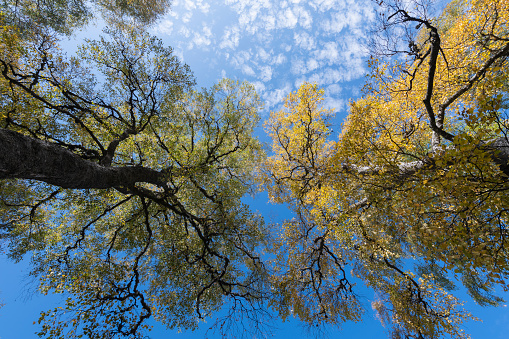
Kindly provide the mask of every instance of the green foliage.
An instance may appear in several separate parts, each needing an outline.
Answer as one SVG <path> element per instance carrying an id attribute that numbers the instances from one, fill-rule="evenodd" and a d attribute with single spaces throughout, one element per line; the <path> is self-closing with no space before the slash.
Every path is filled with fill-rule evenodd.
<path id="1" fill-rule="evenodd" d="M 121 24 L 127 22 L 132 22 L 144 25 L 151 25 L 170 9 L 170 0 L 88 0 L 1 0 L 0 6 L 8 24 L 17 27 L 24 32 L 29 32 L 40 29 L 46 30 L 51 29 L 58 33 L 70 35 L 77 29 L 84 27 L 100 12 L 103 19 L 110 24 Z"/>
<path id="2" fill-rule="evenodd" d="M 121 25 L 106 31 L 107 36 L 95 41 L 87 41 L 76 57 L 67 60 L 60 54 L 55 38 L 50 35 L 33 35 L 31 40 L 17 40 L 2 54 L 3 88 L 1 127 L 46 141 L 49 148 L 66 148 L 84 161 L 96 164 L 100 170 L 116 169 L 142 173 L 135 183 L 128 182 L 105 189 L 64 189 L 40 182 L 18 179 L 2 180 L 0 188 L 0 223 L 9 226 L 9 255 L 17 261 L 29 252 L 32 257 L 32 274 L 40 279 L 39 289 L 44 293 L 64 293 L 68 296 L 65 306 L 42 313 L 39 322 L 42 328 L 38 335 L 49 338 L 88 338 L 142 337 L 146 331 L 145 319 L 153 316 L 170 328 L 195 329 L 200 320 L 216 311 L 231 299 L 233 307 L 255 308 L 265 293 L 266 274 L 257 252 L 266 237 L 262 219 L 240 200 L 253 191 L 253 174 L 264 155 L 261 144 L 252 134 L 259 121 L 260 100 L 251 85 L 226 79 L 209 89 L 195 90 L 191 72 L 158 40 L 152 37 L 139 26 Z M 14 29 L 4 33 L 12 37 Z"/>
<path id="3" fill-rule="evenodd" d="M 153 23 L 169 10 L 171 0 L 94 0 L 99 10 L 108 23 L 121 23 L 130 18 L 144 25 L 149 25 Z"/>
<path id="4" fill-rule="evenodd" d="M 92 18 L 92 13 L 86 2 L 82 0 L 41 0 L 37 1 L 25 0 L 2 0 L 1 5 L 2 10 L 7 19 L 7 23 L 11 25 L 19 28 L 23 31 L 37 29 L 37 27 L 45 27 L 53 29 L 58 32 L 67 34 L 71 33 L 73 29 L 84 26 L 88 20 Z"/>

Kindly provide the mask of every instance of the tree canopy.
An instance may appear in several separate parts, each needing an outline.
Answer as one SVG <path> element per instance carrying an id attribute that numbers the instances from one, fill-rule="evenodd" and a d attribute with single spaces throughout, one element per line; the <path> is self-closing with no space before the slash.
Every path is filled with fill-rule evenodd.
<path id="1" fill-rule="evenodd" d="M 105 338 L 122 336 L 141 337 L 146 326 L 145 320 L 152 316 L 172 328 L 196 328 L 198 320 L 219 309 L 226 298 L 256 303 L 262 296 L 258 247 L 264 236 L 261 218 L 242 203 L 241 198 L 252 190 L 253 169 L 263 155 L 261 145 L 253 135 L 261 102 L 250 84 L 224 80 L 209 89 L 195 90 L 192 73 L 160 41 L 152 37 L 140 26 L 117 23 L 101 40 L 88 40 L 74 58 L 66 59 L 59 50 L 54 36 L 45 32 L 23 33 L 23 39 L 18 37 L 19 29 L 4 25 L 0 63 L 2 98 L 0 142 L 3 151 L 0 157 L 0 202 L 2 230 L 8 232 L 10 257 L 18 260 L 28 252 L 32 255 L 32 274 L 40 278 L 40 290 L 45 293 L 66 293 L 68 299 L 63 307 L 41 313 L 41 336 L 52 338 L 76 337 Z"/>
<path id="2" fill-rule="evenodd" d="M 84 27 L 93 19 L 99 17 L 108 23 L 120 23 L 133 20 L 144 25 L 151 25 L 170 9 L 170 0 L 36 0 L 1 0 L 0 5 L 2 9 L 3 21 L 22 30 L 45 29 L 50 29 L 62 34 L 72 34 L 76 29 Z"/>
<path id="3" fill-rule="evenodd" d="M 380 24 L 370 65 L 370 73 L 362 98 L 350 103 L 349 114 L 337 139 L 330 130 L 334 111 L 323 107 L 324 93 L 316 84 L 305 83 L 285 98 L 283 108 L 271 113 L 265 127 L 273 142 L 269 157 L 254 134 L 262 104 L 252 85 L 225 79 L 209 89 L 196 90 L 193 74 L 161 41 L 148 34 L 146 27 L 167 9 L 168 0 L 151 7 L 144 1 L 3 1 L 0 61 L 0 239 L 7 239 L 9 257 L 19 260 L 30 253 L 32 271 L 43 293 L 63 293 L 67 299 L 63 306 L 41 313 L 39 336 L 50 338 L 139 338 L 145 336 L 150 316 L 171 328 L 196 329 L 200 319 L 211 316 L 227 304 L 226 318 L 218 323 L 226 336 L 242 317 L 247 330 L 259 331 L 263 316 L 274 312 L 284 319 L 292 315 L 312 326 L 362 320 L 364 309 L 355 285 L 362 281 L 377 294 L 372 306 L 395 338 L 466 338 L 461 325 L 472 317 L 453 292 L 460 283 L 480 305 L 497 305 L 502 302 L 496 290 L 506 290 L 509 265 L 507 246 L 509 151 L 507 112 L 509 37 L 509 3 L 504 0 L 454 0 L 435 16 L 423 2 L 380 1 Z M 58 47 L 58 36 L 69 33 L 101 10 L 110 25 L 102 38 L 86 41 L 75 57 L 67 58 Z M 268 191 L 271 202 L 290 205 L 295 217 L 278 225 L 268 225 L 244 203 L 243 197 L 258 190 Z"/>
<path id="4" fill-rule="evenodd" d="M 459 281 L 480 305 L 497 305 L 503 300 L 494 293 L 495 289 L 506 290 L 509 265 L 507 247 L 508 203 L 507 76 L 509 48 L 507 26 L 509 18 L 507 1 L 452 1 L 439 17 L 431 18 L 423 5 L 412 7 L 404 2 L 382 2 L 381 31 L 376 41 L 379 53 L 372 56 L 370 77 L 362 98 L 350 103 L 350 112 L 336 141 L 329 141 L 331 112 L 320 108 L 323 93 L 315 85 L 305 84 L 286 98 L 284 110 L 272 113 L 266 127 L 273 140 L 273 153 L 266 163 L 265 182 L 273 201 L 290 203 L 298 217 L 287 222 L 280 241 L 289 251 L 277 281 L 288 289 L 283 304 L 305 321 L 339 322 L 346 319 L 357 320 L 360 312 L 349 279 L 361 278 L 379 296 L 372 306 L 396 338 L 464 337 L 460 324 L 471 316 L 461 307 L 462 303 L 452 292 Z M 350 278 L 344 273 L 352 269 Z"/>

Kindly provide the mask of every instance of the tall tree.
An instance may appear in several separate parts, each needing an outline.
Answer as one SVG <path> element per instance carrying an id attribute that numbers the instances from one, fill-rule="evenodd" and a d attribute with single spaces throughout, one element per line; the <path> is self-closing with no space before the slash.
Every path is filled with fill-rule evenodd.
<path id="1" fill-rule="evenodd" d="M 264 294 L 264 270 L 256 251 L 264 237 L 262 219 L 241 202 L 241 198 L 251 191 L 254 168 L 263 155 L 260 143 L 253 136 L 261 103 L 252 86 L 225 79 L 209 90 L 195 91 L 192 73 L 162 43 L 145 32 L 141 26 L 118 24 L 117 28 L 106 30 L 108 36 L 96 41 L 87 41 L 75 58 L 67 59 L 61 55 L 55 38 L 44 31 L 24 32 L 23 39 L 18 38 L 19 30 L 7 25 L 2 32 L 0 59 L 1 88 L 0 131 L 0 222 L 2 232 L 8 235 L 9 256 L 17 260 L 31 252 L 32 274 L 40 279 L 39 289 L 45 292 L 68 293 L 65 306 L 42 313 L 40 336 L 51 338 L 73 338 L 85 335 L 91 338 L 143 337 L 147 318 L 154 317 L 171 328 L 196 328 L 198 321 L 231 300 L 231 312 L 251 310 L 257 315 L 257 306 Z"/>
<path id="2" fill-rule="evenodd" d="M 77 29 L 85 27 L 88 22 L 95 17 L 100 17 L 108 23 L 120 23 L 133 20 L 139 24 L 148 25 L 153 23 L 169 10 L 171 1 L 169 0 L 55 0 L 1 0 L 0 5 L 2 12 L 3 20 L 9 24 L 15 26 L 24 31 L 43 28 L 69 35 Z"/>
<path id="3" fill-rule="evenodd" d="M 266 162 L 264 180 L 273 201 L 291 203 L 298 217 L 285 223 L 280 243 L 289 248 L 289 255 L 279 257 L 283 264 L 272 280 L 281 295 L 273 304 L 284 316 L 292 311 L 302 319 L 312 324 L 323 322 L 332 323 L 358 318 L 361 312 L 351 281 L 359 278 L 375 290 L 378 299 L 372 304 L 395 337 L 414 338 L 465 337 L 460 324 L 471 316 L 461 308 L 462 302 L 451 293 L 458 281 L 480 305 L 499 305 L 502 299 L 494 294 L 494 288 L 508 290 L 505 280 L 509 274 L 508 231 L 509 147 L 507 118 L 509 38 L 507 28 L 509 21 L 509 5 L 508 1 L 458 0 L 450 3 L 438 17 L 431 17 L 425 4 L 400 1 L 382 2 L 381 29 L 377 40 L 379 56 L 390 58 L 371 58 L 371 75 L 362 98 L 350 104 L 350 112 L 336 142 L 328 142 L 330 112 L 319 107 L 323 94 L 314 85 L 306 84 L 286 98 L 285 110 L 272 113 L 267 128 L 273 140 L 274 155 Z"/>

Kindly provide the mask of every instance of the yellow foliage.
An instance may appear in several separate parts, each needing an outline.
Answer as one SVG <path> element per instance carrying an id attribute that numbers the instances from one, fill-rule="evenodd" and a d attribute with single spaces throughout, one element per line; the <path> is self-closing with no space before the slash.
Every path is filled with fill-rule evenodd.
<path id="1" fill-rule="evenodd" d="M 320 102 L 324 93 L 307 83 L 286 98 L 284 110 L 272 113 L 268 124 L 274 154 L 266 163 L 265 184 L 273 201 L 289 203 L 299 217 L 290 223 L 278 241 L 290 249 L 284 259 L 291 268 L 280 267 L 275 281 L 315 286 L 324 279 L 333 286 L 329 268 L 333 267 L 340 276 L 348 263 L 353 266 L 353 277 L 360 278 L 377 293 L 380 299 L 373 303 L 383 322 L 399 335 L 433 338 L 449 335 L 454 338 L 468 337 L 460 328 L 462 323 L 473 316 L 462 309 L 462 303 L 447 290 L 452 288 L 451 274 L 464 285 L 471 296 L 480 304 L 497 305 L 503 300 L 492 293 L 496 286 L 507 289 L 504 279 L 509 276 L 509 249 L 506 244 L 509 206 L 507 159 L 496 145 L 507 145 L 507 116 L 509 85 L 509 1 L 459 0 L 450 2 L 439 18 L 429 19 L 399 7 L 388 7 L 386 28 L 394 25 L 393 21 L 419 27 L 411 32 L 409 57 L 383 61 L 372 57 L 370 78 L 363 97 L 350 103 L 350 111 L 336 142 L 327 141 L 330 112 L 308 102 Z M 333 321 L 351 312 L 348 307 L 327 309 L 319 297 L 324 291 L 314 288 L 313 295 L 317 298 L 314 316 L 299 316 L 312 323 L 324 311 Z M 311 266 L 323 273 L 319 279 L 295 279 L 295 274 Z M 308 303 L 304 296 L 289 290 L 292 299 Z M 409 269 L 412 260 L 419 269 Z M 315 264 L 328 268 L 321 271 Z"/>

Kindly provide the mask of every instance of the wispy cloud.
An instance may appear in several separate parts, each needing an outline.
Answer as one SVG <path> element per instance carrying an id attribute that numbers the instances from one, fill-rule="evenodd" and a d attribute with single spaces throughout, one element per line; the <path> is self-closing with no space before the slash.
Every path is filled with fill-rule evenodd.
<path id="1" fill-rule="evenodd" d="M 192 41 L 190 45 L 192 45 L 189 49 L 193 48 L 194 46 L 195 45 L 199 47 L 208 46 L 211 44 L 212 33 L 210 27 L 204 25 L 202 29 L 202 32 L 194 32 Z"/>
<path id="2" fill-rule="evenodd" d="M 155 29 L 157 33 L 164 35 L 171 35 L 173 31 L 173 21 L 168 19 L 164 19 Z"/>
<path id="3" fill-rule="evenodd" d="M 237 27 L 232 27 L 225 29 L 224 34 L 219 45 L 219 47 L 223 49 L 225 48 L 233 50 L 239 45 L 240 35 L 240 29 Z"/>
<path id="4" fill-rule="evenodd" d="M 265 101 L 267 108 L 272 109 L 274 109 L 282 103 L 283 98 L 287 96 L 288 94 L 292 89 L 292 85 L 289 83 L 285 83 L 281 88 L 273 89 L 272 90 L 263 92 L 261 96 L 264 101 Z"/>
<path id="5" fill-rule="evenodd" d="M 328 65 L 335 63 L 339 61 L 339 56 L 338 45 L 336 42 L 332 41 L 328 41 L 324 43 L 323 44 L 322 48 L 316 50 L 312 53 L 316 59 L 325 61 Z"/>
<path id="6" fill-rule="evenodd" d="M 304 49 L 308 50 L 312 50 L 316 45 L 315 40 L 308 32 L 304 31 L 300 32 L 295 32 L 293 38 L 297 46 Z"/>
<path id="7" fill-rule="evenodd" d="M 259 78 L 264 82 L 270 81 L 272 78 L 272 67 L 268 66 L 261 66 L 260 69 L 260 73 Z"/>

